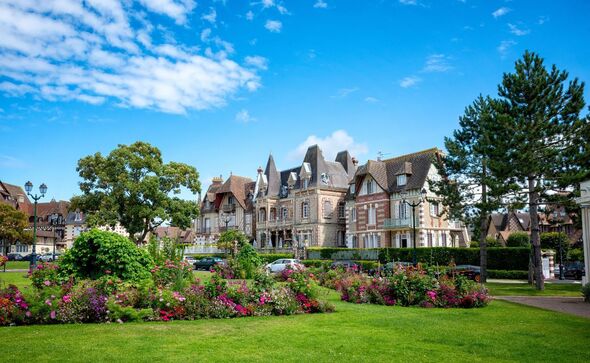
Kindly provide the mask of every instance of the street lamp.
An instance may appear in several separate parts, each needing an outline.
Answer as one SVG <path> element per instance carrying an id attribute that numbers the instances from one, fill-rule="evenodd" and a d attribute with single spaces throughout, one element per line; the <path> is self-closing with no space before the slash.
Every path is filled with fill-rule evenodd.
<path id="1" fill-rule="evenodd" d="M 34 194 L 36 195 L 30 194 L 33 188 L 33 184 L 29 181 L 25 185 L 25 189 L 27 193 L 34 201 L 34 215 L 33 244 L 33 248 L 31 256 L 30 267 L 32 271 L 36 266 L 36 250 L 37 228 L 37 208 L 38 200 L 45 196 L 47 191 L 47 187 L 43 182 L 39 188 L 40 195 Z"/>
<path id="2" fill-rule="evenodd" d="M 424 187 L 420 192 L 420 196 L 417 202 L 407 202 L 406 198 L 408 194 L 404 189 L 400 194 L 402 198 L 402 202 L 406 204 L 412 208 L 412 214 L 413 236 L 413 265 L 416 266 L 417 264 L 417 257 L 416 234 L 416 227 L 415 208 L 423 203 L 425 200 L 427 192 Z"/>
<path id="3" fill-rule="evenodd" d="M 220 220 L 225 223 L 225 228 L 226 232 L 228 229 L 228 225 L 231 220 L 232 220 L 232 216 L 231 214 L 227 214 L 223 212 L 220 215 Z"/>

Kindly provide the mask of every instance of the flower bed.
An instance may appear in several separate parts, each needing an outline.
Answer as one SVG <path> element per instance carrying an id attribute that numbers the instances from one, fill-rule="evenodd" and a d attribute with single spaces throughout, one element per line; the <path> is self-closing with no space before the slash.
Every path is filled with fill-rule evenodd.
<path id="1" fill-rule="evenodd" d="M 448 308 L 453 307 L 466 308 L 483 307 L 489 303 L 490 299 L 484 286 L 459 275 L 455 276 L 443 275 L 439 277 L 425 270 L 419 267 L 396 268 L 390 276 L 372 278 L 366 275 L 342 269 L 319 273 L 319 281 L 324 286 L 335 289 L 340 292 L 342 301 L 357 303 L 369 303 L 373 304 Z"/>
<path id="2" fill-rule="evenodd" d="M 299 274 L 285 284 L 277 284 L 272 277 L 265 274 L 258 274 L 250 285 L 243 281 L 227 281 L 217 274 L 213 274 L 209 282 L 202 283 L 198 280 L 181 283 L 188 269 L 182 262 L 167 261 L 161 266 L 156 266 L 152 271 L 152 278 L 133 284 L 105 276 L 96 280 L 60 281 L 57 269 L 54 265 L 42 264 L 30 275 L 34 286 L 21 291 L 13 285 L 0 291 L 0 325 L 48 324 L 55 323 L 102 323 L 106 322 L 190 320 L 208 318 L 228 318 L 248 316 L 287 315 L 293 314 L 327 312 L 334 310 L 332 306 L 318 299 L 318 287 L 315 281 L 305 274 Z"/>

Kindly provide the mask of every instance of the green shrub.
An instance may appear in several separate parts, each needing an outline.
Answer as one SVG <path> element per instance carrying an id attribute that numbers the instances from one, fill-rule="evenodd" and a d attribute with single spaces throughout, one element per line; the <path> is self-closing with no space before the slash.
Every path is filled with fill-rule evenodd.
<path id="1" fill-rule="evenodd" d="M 472 248 L 477 248 L 481 247 L 479 245 L 479 241 L 474 240 L 473 239 L 470 243 L 469 247 Z"/>
<path id="2" fill-rule="evenodd" d="M 486 240 L 486 246 L 489 248 L 503 247 L 503 246 L 498 240 L 493 237 L 486 237 L 485 242 Z"/>
<path id="3" fill-rule="evenodd" d="M 330 261 L 326 260 L 302 260 L 303 265 L 307 267 L 322 268 L 326 268 L 330 266 L 331 262 L 331 259 Z"/>
<path id="4" fill-rule="evenodd" d="M 487 272 L 488 278 L 503 279 L 507 279 L 524 280 L 528 279 L 528 271 L 522 270 L 495 270 L 491 269 L 493 270 L 487 270 Z"/>
<path id="5" fill-rule="evenodd" d="M 99 279 L 103 276 L 110 276 L 126 281 L 131 281 L 135 282 L 152 277 L 150 271 L 155 264 L 147 251 L 139 248 L 130 240 L 115 233 L 94 229 L 80 235 L 75 241 L 72 247 L 59 259 L 60 273 L 64 276 L 73 276 L 79 278 Z"/>
<path id="6" fill-rule="evenodd" d="M 540 240 L 541 248 L 546 249 L 551 249 L 558 253 L 559 253 L 560 244 L 562 247 L 565 255 L 567 255 L 570 247 L 569 239 L 565 233 L 552 232 L 540 233 Z"/>
<path id="7" fill-rule="evenodd" d="M 575 249 L 570 249 L 567 255 L 567 259 L 570 261 L 578 261 L 583 262 L 584 260 L 584 256 L 583 249 L 581 248 L 573 248 Z"/>
<path id="8" fill-rule="evenodd" d="M 507 247 L 525 247 L 530 248 L 530 236 L 525 232 L 514 232 L 508 237 L 507 242 Z"/>
<path id="9" fill-rule="evenodd" d="M 236 271 L 235 275 L 243 279 L 249 279 L 253 278 L 256 271 L 262 264 L 262 260 L 254 248 L 250 244 L 246 243 L 241 248 L 236 256 L 237 267 L 240 271 Z"/>
<path id="10" fill-rule="evenodd" d="M 353 262 L 360 266 L 360 268 L 364 271 L 373 270 L 378 268 L 379 264 L 377 261 L 357 260 L 356 260 Z"/>

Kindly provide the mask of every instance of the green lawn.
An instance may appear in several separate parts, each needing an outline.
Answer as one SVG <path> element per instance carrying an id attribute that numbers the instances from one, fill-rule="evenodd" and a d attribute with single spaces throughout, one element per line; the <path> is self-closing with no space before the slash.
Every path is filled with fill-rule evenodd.
<path id="1" fill-rule="evenodd" d="M 461 361 L 470 362 L 547 361 L 590 362 L 590 320 L 495 300 L 488 308 L 470 310 L 454 309 L 430 309 L 359 305 L 340 302 L 336 293 L 331 292 L 329 298 L 336 304 L 337 312 L 328 314 L 218 320 L 184 321 L 165 323 L 145 323 L 31 326 L 0 328 L 0 361 L 24 361 L 34 356 L 36 361 L 147 361 L 259 361 L 333 362 L 338 361 Z"/>
<path id="2" fill-rule="evenodd" d="M 27 272 L 0 272 L 0 287 L 5 287 L 10 284 L 13 284 L 22 289 L 25 287 L 30 286 L 30 281 L 27 276 Z"/>
<path id="3" fill-rule="evenodd" d="M 30 262 L 28 261 L 7 261 L 6 265 L 6 269 L 8 270 L 13 269 L 28 269 L 30 264 Z"/>
<path id="4" fill-rule="evenodd" d="M 569 284 L 549 283 L 545 283 L 545 290 L 541 291 L 537 290 L 533 286 L 526 283 L 487 283 L 486 287 L 490 290 L 490 294 L 494 296 L 576 296 L 581 297 L 581 284 Z"/>

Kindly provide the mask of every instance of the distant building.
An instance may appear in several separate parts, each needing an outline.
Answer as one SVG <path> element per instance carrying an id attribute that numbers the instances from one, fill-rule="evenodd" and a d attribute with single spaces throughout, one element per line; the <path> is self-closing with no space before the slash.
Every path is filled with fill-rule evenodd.
<path id="1" fill-rule="evenodd" d="M 255 187 L 256 233 L 257 247 L 266 249 L 283 248 L 291 248 L 295 244 L 310 247 L 336 247 L 345 245 L 345 198 L 349 183 L 355 174 L 356 168 L 348 151 L 339 152 L 334 162 L 326 160 L 319 146 L 315 145 L 309 147 L 301 164 L 295 167 L 280 171 L 276 167 L 273 155 L 269 156 L 265 170 L 259 167 Z"/>
<path id="2" fill-rule="evenodd" d="M 435 179 L 440 177 L 433 161 L 440 156 L 440 151 L 434 148 L 385 160 L 369 160 L 366 164 L 359 167 L 350 186 L 346 201 L 347 230 L 346 243 L 348 247 L 371 248 L 385 247 L 404 248 L 413 247 L 413 235 L 412 208 L 403 202 L 403 192 L 408 202 L 418 202 L 423 188 L 426 192 L 426 200 L 416 208 L 416 247 L 466 247 L 469 241 L 467 229 L 461 223 L 447 219 L 439 197 L 429 189 L 428 179 Z"/>
<path id="3" fill-rule="evenodd" d="M 185 244 L 193 244 L 195 237 L 194 231 L 190 229 L 183 230 L 178 227 L 170 226 L 162 226 L 156 228 L 153 234 L 157 239 L 170 238 L 178 243 Z"/>

